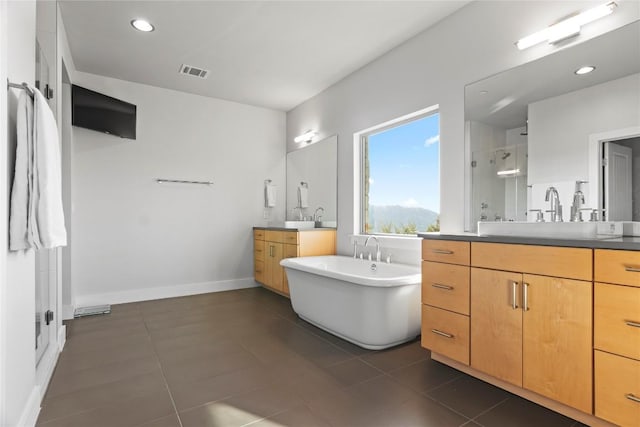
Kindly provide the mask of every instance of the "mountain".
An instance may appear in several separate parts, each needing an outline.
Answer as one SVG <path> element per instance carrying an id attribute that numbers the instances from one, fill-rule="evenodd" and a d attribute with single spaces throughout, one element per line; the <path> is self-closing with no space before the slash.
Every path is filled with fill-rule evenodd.
<path id="1" fill-rule="evenodd" d="M 396 227 L 406 226 L 411 223 L 416 225 L 417 231 L 426 231 L 429 226 L 437 221 L 439 214 L 428 209 L 417 207 L 406 207 L 397 205 L 389 206 L 375 206 L 371 205 L 369 213 L 369 223 L 372 231 L 377 232 L 382 232 L 382 227 L 386 225 L 391 224 Z"/>

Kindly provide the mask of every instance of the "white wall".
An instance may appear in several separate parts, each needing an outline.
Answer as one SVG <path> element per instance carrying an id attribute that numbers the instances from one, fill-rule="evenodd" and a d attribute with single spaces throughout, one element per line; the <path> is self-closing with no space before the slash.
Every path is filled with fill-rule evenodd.
<path id="1" fill-rule="evenodd" d="M 559 18 L 599 3 L 591 1 L 541 1 L 521 2 L 483 1 L 471 3 L 435 26 L 381 57 L 309 100 L 290 111 L 287 116 L 287 142 L 289 151 L 295 149 L 294 137 L 309 129 L 317 129 L 320 137 L 337 133 L 339 142 L 338 153 L 338 251 L 347 255 L 351 250 L 349 235 L 355 231 L 354 198 L 354 149 L 353 134 L 358 131 L 432 105 L 440 104 L 441 182 L 441 230 L 447 233 L 464 231 L 465 188 L 464 101 L 464 86 L 493 74 L 538 58 L 554 51 L 557 47 L 543 44 L 521 52 L 513 46 L 516 40 L 547 26 Z M 621 2 L 613 15 L 584 27 L 581 35 L 567 44 L 580 42 L 631 22 L 640 16 L 640 2 Z"/>
<path id="2" fill-rule="evenodd" d="M 285 207 L 285 114 L 281 112 L 78 72 L 73 83 L 137 105 L 137 140 L 123 139 L 77 127 L 73 127 L 72 280 L 78 306 L 145 299 L 253 285 L 253 247 L 252 226 L 263 224 L 263 191 L 265 179 L 272 179 L 279 189 L 278 204 L 272 213 L 272 220 L 283 220 Z M 213 186 L 156 183 L 155 178 L 214 181 Z"/>
<path id="3" fill-rule="evenodd" d="M 16 426 L 35 421 L 39 400 L 38 391 L 36 387 L 35 338 L 34 318 L 35 314 L 35 269 L 33 251 L 8 252 L 7 233 L 8 220 L 7 216 L 15 158 L 16 135 L 15 128 L 17 100 L 20 93 L 18 89 L 4 90 L 0 94 L 2 132 L 0 134 L 3 149 L 0 155 L 0 242 L 2 246 L 0 305 L 0 426 Z M 35 1 L 16 2 L 0 2 L 0 50 L 2 67 L 1 80 L 6 81 L 35 83 L 35 32 L 36 6 Z"/>
<path id="4" fill-rule="evenodd" d="M 529 185 L 561 181 L 589 180 L 589 160 L 588 151 L 589 135 L 640 125 L 640 73 L 534 103 L 529 105 Z"/>

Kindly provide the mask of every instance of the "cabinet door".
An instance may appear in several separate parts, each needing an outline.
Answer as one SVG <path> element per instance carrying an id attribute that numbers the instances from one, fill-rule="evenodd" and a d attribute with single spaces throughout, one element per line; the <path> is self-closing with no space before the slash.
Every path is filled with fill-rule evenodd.
<path id="1" fill-rule="evenodd" d="M 518 386 L 522 386 L 522 312 L 519 299 L 522 278 L 522 274 L 476 268 L 471 268 L 471 311 L 471 367 Z"/>
<path id="2" fill-rule="evenodd" d="M 592 282 L 524 274 L 523 294 L 523 387 L 587 413 L 591 413 L 592 405 Z"/>
<path id="3" fill-rule="evenodd" d="M 268 241 L 266 242 L 265 267 L 266 272 L 265 277 L 265 284 L 270 287 L 281 292 L 283 291 L 283 267 L 280 266 L 280 262 L 283 258 L 283 244 Z"/>

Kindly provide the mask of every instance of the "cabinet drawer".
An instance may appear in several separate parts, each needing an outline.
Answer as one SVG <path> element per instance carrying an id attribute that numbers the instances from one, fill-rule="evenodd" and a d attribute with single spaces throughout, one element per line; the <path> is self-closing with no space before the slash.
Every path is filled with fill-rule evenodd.
<path id="1" fill-rule="evenodd" d="M 265 275 L 264 262 L 259 260 L 254 260 L 254 278 L 256 281 L 264 284 L 265 282 Z"/>
<path id="2" fill-rule="evenodd" d="M 422 325 L 421 343 L 422 347 L 426 348 L 469 366 L 469 317 L 459 314 L 425 305 L 422 305 Z"/>
<path id="3" fill-rule="evenodd" d="M 254 259 L 257 260 L 264 261 L 264 258 L 265 242 L 261 240 L 254 240 Z"/>
<path id="4" fill-rule="evenodd" d="M 422 256 L 423 260 L 465 265 L 469 265 L 470 257 L 470 242 L 423 239 L 422 244 Z"/>
<path id="5" fill-rule="evenodd" d="M 268 241 L 278 243 L 283 243 L 284 239 L 284 236 L 285 232 L 281 231 L 270 230 L 266 230 L 265 233 L 265 240 Z"/>
<path id="6" fill-rule="evenodd" d="M 594 280 L 600 282 L 614 283 L 640 287 L 640 251 L 609 250 L 599 249 L 595 249 L 595 255 Z"/>
<path id="7" fill-rule="evenodd" d="M 467 315 L 469 315 L 470 267 L 450 264 L 422 261 L 422 303 Z"/>
<path id="8" fill-rule="evenodd" d="M 640 361 L 633 360 L 603 352 L 595 351 L 595 416 L 601 418 L 624 427 L 637 427 L 640 419 L 640 383 Z"/>
<path id="9" fill-rule="evenodd" d="M 259 229 L 254 229 L 254 239 L 259 240 L 264 240 L 265 236 L 265 230 Z"/>
<path id="10" fill-rule="evenodd" d="M 640 288 L 624 286 L 596 283 L 595 288 L 594 311 L 594 347 L 601 350 L 640 360 Z"/>
<path id="11" fill-rule="evenodd" d="M 298 245 L 298 233 L 299 232 L 295 231 L 293 232 L 284 232 L 283 235 L 283 243 Z"/>
<path id="12" fill-rule="evenodd" d="M 590 281 L 592 280 L 592 249 L 511 244 L 472 242 L 471 247 L 471 266 L 509 271 Z"/>

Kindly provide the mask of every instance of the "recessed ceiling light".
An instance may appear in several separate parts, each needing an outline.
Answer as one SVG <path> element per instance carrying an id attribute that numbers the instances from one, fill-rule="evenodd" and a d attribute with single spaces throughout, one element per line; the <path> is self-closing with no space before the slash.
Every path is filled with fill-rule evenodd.
<path id="1" fill-rule="evenodd" d="M 131 21 L 131 25 L 136 29 L 143 32 L 150 32 L 154 30 L 154 26 L 147 21 L 143 19 L 135 19 Z"/>
<path id="2" fill-rule="evenodd" d="M 595 70 L 595 66 L 585 66 L 581 67 L 574 72 L 577 75 L 582 75 L 587 74 Z"/>

